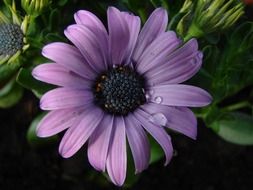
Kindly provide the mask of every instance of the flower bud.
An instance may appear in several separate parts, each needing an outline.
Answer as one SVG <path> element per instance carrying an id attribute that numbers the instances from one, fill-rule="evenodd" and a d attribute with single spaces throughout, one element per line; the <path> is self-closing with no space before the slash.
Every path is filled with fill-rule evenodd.
<path id="1" fill-rule="evenodd" d="M 198 0 L 192 21 L 188 31 L 188 36 L 195 37 L 200 37 L 204 35 L 205 34 L 217 31 L 221 31 L 226 29 L 232 26 L 244 13 L 243 9 L 244 9 L 243 3 L 241 1 L 235 0 Z"/>
<path id="2" fill-rule="evenodd" d="M 6 14 L 0 10 L 0 64 L 7 63 L 5 62 L 10 63 L 16 60 L 22 52 L 26 50 L 29 46 L 26 41 L 26 36 L 27 20 L 26 16 L 23 20 L 17 13 L 15 3 L 13 0 L 11 5 L 5 2 L 5 4 L 11 16 L 10 17 L 6 16 Z"/>
<path id="3" fill-rule="evenodd" d="M 45 9 L 51 2 L 51 0 L 21 0 L 21 4 L 23 8 L 29 16 L 30 15 L 36 17 L 42 13 Z"/>
<path id="4" fill-rule="evenodd" d="M 193 4 L 192 0 L 185 0 L 185 1 L 182 7 L 179 11 L 178 16 L 181 17 L 176 27 L 177 34 L 181 35 L 179 36 L 184 36 L 184 35 L 187 31 L 190 22 L 192 17 L 191 14 L 193 7 L 194 4 Z"/>

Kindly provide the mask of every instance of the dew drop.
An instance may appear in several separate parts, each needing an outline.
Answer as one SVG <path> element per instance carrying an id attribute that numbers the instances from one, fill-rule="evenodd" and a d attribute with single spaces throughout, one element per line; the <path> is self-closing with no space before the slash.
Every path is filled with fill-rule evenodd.
<path id="1" fill-rule="evenodd" d="M 161 104 L 162 102 L 162 97 L 158 96 L 154 98 L 154 100 L 157 104 Z"/>
<path id="2" fill-rule="evenodd" d="M 203 54 L 204 53 L 200 52 L 199 51 L 198 56 L 201 60 L 203 58 Z"/>
<path id="3" fill-rule="evenodd" d="M 152 95 L 154 94 L 154 90 L 149 90 L 149 94 Z"/>
<path id="4" fill-rule="evenodd" d="M 147 93 L 145 94 L 146 100 L 149 100 L 150 99 L 150 95 Z"/>
<path id="5" fill-rule="evenodd" d="M 153 114 L 149 117 L 149 121 L 160 126 L 164 126 L 166 125 L 168 121 L 164 114 L 162 113 L 157 113 Z"/>
<path id="6" fill-rule="evenodd" d="M 189 61 L 191 65 L 192 63 L 193 65 L 196 64 L 196 60 L 193 58 Z"/>

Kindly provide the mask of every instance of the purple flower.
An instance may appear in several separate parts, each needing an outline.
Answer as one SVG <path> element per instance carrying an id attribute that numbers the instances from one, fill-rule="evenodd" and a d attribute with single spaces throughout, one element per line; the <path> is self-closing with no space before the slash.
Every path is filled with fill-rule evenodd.
<path id="1" fill-rule="evenodd" d="M 113 183 L 119 186 L 123 184 L 126 176 L 127 162 L 127 153 L 126 149 L 128 141 L 133 156 L 137 174 L 148 167 L 150 156 L 149 142 L 146 133 L 147 132 L 160 144 L 165 153 L 166 159 L 165 164 L 168 164 L 172 156 L 173 149 L 170 138 L 165 129 L 166 128 L 182 133 L 195 140 L 197 132 L 196 128 L 197 124 L 195 116 L 187 107 L 199 107 L 208 105 L 211 101 L 211 96 L 205 91 L 197 87 L 183 84 L 179 84 L 190 78 L 200 69 L 203 55 L 198 49 L 198 42 L 194 38 L 184 45 L 173 31 L 166 31 L 168 21 L 167 12 L 161 8 L 156 9 L 140 31 L 140 18 L 126 12 L 122 12 L 110 6 L 107 13 L 108 17 L 108 32 L 100 20 L 92 13 L 82 10 L 77 12 L 74 17 L 77 24 L 69 26 L 65 31 L 65 35 L 74 45 L 63 43 L 51 43 L 43 48 L 42 54 L 54 62 L 40 65 L 33 70 L 33 75 L 36 79 L 59 86 L 43 95 L 40 104 L 41 109 L 51 111 L 41 121 L 37 129 L 37 135 L 41 137 L 48 137 L 67 129 L 60 143 L 59 152 L 65 158 L 71 157 L 88 141 L 88 160 L 94 168 L 101 171 L 107 171 Z"/>

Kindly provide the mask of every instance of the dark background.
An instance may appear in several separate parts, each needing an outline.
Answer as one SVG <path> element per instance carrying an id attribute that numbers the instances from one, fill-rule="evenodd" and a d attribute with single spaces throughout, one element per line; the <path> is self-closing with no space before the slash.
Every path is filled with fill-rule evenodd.
<path id="1" fill-rule="evenodd" d="M 86 155 L 86 148 L 81 149 L 75 156 L 69 159 L 65 159 L 58 155 L 58 142 L 37 148 L 30 146 L 26 139 L 26 132 L 33 117 L 39 112 L 38 107 L 38 101 L 30 92 L 26 92 L 24 97 L 20 103 L 11 109 L 4 110 L 0 110 L 1 129 L 0 132 L 0 190 L 19 189 L 34 190 L 41 189 L 45 190 L 54 189 L 80 190 L 99 189 L 119 189 L 109 183 L 105 180 L 101 173 L 95 171 L 89 166 Z M 147 170 L 142 173 L 138 181 L 131 189 L 145 190 L 147 189 L 194 190 L 251 190 L 253 186 L 253 146 L 240 146 L 228 143 L 219 138 L 212 130 L 205 127 L 201 121 L 199 121 L 198 128 L 198 139 L 194 141 L 182 135 L 172 135 L 174 147 L 176 151 L 175 156 L 167 167 L 163 166 L 164 159 L 150 166 Z"/>

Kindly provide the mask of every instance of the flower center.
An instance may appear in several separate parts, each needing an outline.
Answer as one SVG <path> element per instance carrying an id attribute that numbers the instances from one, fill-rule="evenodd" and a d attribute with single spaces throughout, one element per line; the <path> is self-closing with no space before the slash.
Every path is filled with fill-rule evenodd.
<path id="1" fill-rule="evenodd" d="M 117 115 L 126 115 L 130 112 L 133 111 L 141 105 L 145 103 L 146 99 L 144 91 L 144 78 L 135 71 L 129 67 L 117 66 L 116 67 L 109 69 L 98 77 L 93 87 L 94 89 L 95 103 L 105 110 L 106 112 Z"/>
<path id="2" fill-rule="evenodd" d="M 5 24 L 0 24 L 0 55 L 8 55 L 10 56 L 15 54 L 18 50 L 22 49 L 23 45 L 23 37 L 24 37 L 23 33 L 18 25 L 14 24 L 9 24 L 3 23 Z"/>

